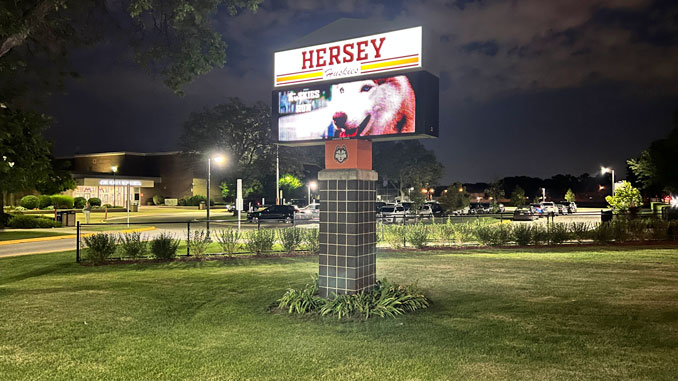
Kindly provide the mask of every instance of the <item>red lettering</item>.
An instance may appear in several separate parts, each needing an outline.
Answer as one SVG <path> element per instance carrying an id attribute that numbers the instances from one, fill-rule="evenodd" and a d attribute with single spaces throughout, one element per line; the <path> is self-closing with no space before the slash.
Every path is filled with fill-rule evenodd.
<path id="1" fill-rule="evenodd" d="M 380 51 L 382 46 L 385 39 L 385 37 L 381 37 L 379 41 L 379 45 L 377 47 L 376 40 L 377 39 L 373 39 L 370 41 L 375 51 L 375 57 L 373 58 L 380 58 Z"/>
<path id="2" fill-rule="evenodd" d="M 302 70 L 304 70 L 307 68 L 313 68 L 313 51 L 303 51 L 302 54 L 302 61 L 303 65 L 302 66 Z M 307 58 L 306 53 L 310 53 L 308 57 Z M 307 62 L 308 64 L 308 66 L 307 66 Z"/>
<path id="3" fill-rule="evenodd" d="M 316 66 L 319 67 L 325 66 L 326 64 L 325 60 L 323 56 L 326 51 L 326 48 L 322 48 L 320 49 L 316 49 Z"/>
<path id="4" fill-rule="evenodd" d="M 365 47 L 367 46 L 369 42 L 367 41 L 361 41 L 357 43 L 357 56 L 356 58 L 359 62 L 368 58 L 368 56 L 365 51 Z"/>
<path id="5" fill-rule="evenodd" d="M 329 49 L 329 60 L 328 65 L 333 65 L 333 62 L 337 64 L 340 64 L 339 56 L 340 52 L 340 47 L 338 46 L 331 46 Z"/>
<path id="6" fill-rule="evenodd" d="M 354 42 L 349 44 L 345 44 L 343 47 L 343 52 L 346 57 L 345 56 L 342 63 L 346 63 L 353 62 L 354 58 L 354 54 L 353 54 L 352 50 L 354 46 Z"/>

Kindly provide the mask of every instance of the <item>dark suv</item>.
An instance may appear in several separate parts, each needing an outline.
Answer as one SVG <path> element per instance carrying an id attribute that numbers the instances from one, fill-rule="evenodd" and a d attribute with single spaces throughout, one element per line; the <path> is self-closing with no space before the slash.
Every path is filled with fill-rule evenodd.
<path id="1" fill-rule="evenodd" d="M 248 213 L 248 220 L 254 223 L 257 223 L 262 220 L 269 220 L 280 221 L 289 223 L 293 222 L 295 214 L 295 210 L 294 206 L 288 205 L 274 205 L 262 210 Z"/>

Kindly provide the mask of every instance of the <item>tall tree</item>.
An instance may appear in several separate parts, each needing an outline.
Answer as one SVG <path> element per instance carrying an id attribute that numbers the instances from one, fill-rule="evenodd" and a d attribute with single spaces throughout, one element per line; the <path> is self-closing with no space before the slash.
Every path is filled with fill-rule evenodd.
<path id="1" fill-rule="evenodd" d="M 0 108 L 0 195 L 31 189 L 41 181 L 45 181 L 51 170 L 51 159 L 50 144 L 43 138 L 43 133 L 50 123 L 50 119 L 41 114 L 5 108 Z M 0 197 L 0 227 L 4 227 L 4 197 Z"/>
<path id="2" fill-rule="evenodd" d="M 405 196 L 409 187 L 418 190 L 425 186 L 431 186 L 437 184 L 442 175 L 443 165 L 438 161 L 434 152 L 425 148 L 422 143 L 416 140 L 408 140 L 404 141 L 375 143 L 373 147 L 373 166 L 381 178 L 390 183 L 399 190 L 401 197 Z"/>
<path id="3" fill-rule="evenodd" d="M 571 190 L 573 189 L 568 189 L 565 195 L 564 194 L 564 199 L 568 202 L 574 202 L 576 199 L 575 193 Z"/>
<path id="4" fill-rule="evenodd" d="M 232 16 L 245 9 L 256 11 L 262 0 L 216 0 L 200 1 L 178 0 L 123 0 L 117 1 L 93 0 L 31 0 L 25 1 L 4 1 L 0 3 L 0 69 L 14 68 L 19 71 L 30 61 L 35 67 L 46 54 L 52 59 L 66 55 L 74 46 L 97 41 L 107 32 L 102 27 L 103 21 L 108 21 L 116 32 L 121 32 L 128 37 L 137 57 L 137 61 L 150 71 L 161 75 L 166 85 L 177 93 L 182 93 L 183 86 L 216 67 L 221 67 L 226 61 L 226 45 L 220 33 L 216 31 L 213 20 L 221 7 Z M 13 62 L 12 55 L 19 59 Z"/>
<path id="5" fill-rule="evenodd" d="M 440 204 L 445 210 L 450 212 L 460 210 L 470 205 L 470 199 L 471 195 L 467 192 L 466 188 L 459 182 L 455 182 L 453 185 L 449 186 L 443 194 L 439 199 Z"/>
<path id="6" fill-rule="evenodd" d="M 648 191 L 663 191 L 669 193 L 678 193 L 678 172 L 675 167 L 678 162 L 678 110 L 676 110 L 674 118 L 674 127 L 667 137 L 653 142 L 650 146 L 648 150 L 642 152 L 640 156 L 627 161 L 630 169 L 640 183 L 643 190 Z"/>
<path id="7" fill-rule="evenodd" d="M 527 200 L 525 192 L 523 188 L 519 186 L 516 186 L 513 190 L 510 197 L 511 205 L 516 206 L 516 207 L 525 205 L 527 202 Z"/>
<path id="8" fill-rule="evenodd" d="M 503 187 L 503 183 L 499 180 L 491 183 L 484 193 L 491 198 L 492 205 L 496 205 L 499 201 L 499 200 L 505 196 L 505 192 Z"/>

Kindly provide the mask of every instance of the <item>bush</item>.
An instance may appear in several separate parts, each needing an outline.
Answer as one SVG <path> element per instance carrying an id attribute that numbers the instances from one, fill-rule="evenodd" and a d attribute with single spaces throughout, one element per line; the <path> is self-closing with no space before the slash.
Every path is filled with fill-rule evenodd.
<path id="1" fill-rule="evenodd" d="M 60 227 L 62 223 L 56 222 L 52 219 L 43 217 L 36 217 L 28 215 L 20 215 L 14 215 L 8 222 L 7 226 L 11 228 L 21 228 L 25 229 L 32 228 L 49 228 Z"/>
<path id="2" fill-rule="evenodd" d="M 507 224 L 495 224 L 493 225 L 482 225 L 477 227 L 475 231 L 477 236 L 480 243 L 484 245 L 495 246 L 501 246 L 505 245 L 510 242 L 512 237 L 511 230 L 511 225 Z"/>
<path id="3" fill-rule="evenodd" d="M 86 206 L 87 200 L 83 197 L 75 197 L 73 207 L 76 209 L 82 209 Z"/>
<path id="4" fill-rule="evenodd" d="M 32 195 L 28 195 L 21 198 L 20 203 L 21 206 L 27 209 L 35 209 L 39 207 L 39 198 L 36 196 Z"/>
<path id="5" fill-rule="evenodd" d="M 579 243 L 581 243 L 585 240 L 590 238 L 593 227 L 590 223 L 584 222 L 572 222 L 569 226 L 569 230 L 573 238 Z"/>
<path id="6" fill-rule="evenodd" d="M 525 223 L 519 223 L 514 226 L 512 230 L 513 235 L 513 239 L 517 245 L 524 246 L 529 245 L 532 241 L 532 225 Z"/>
<path id="7" fill-rule="evenodd" d="M 231 228 L 227 229 L 223 229 L 217 232 L 216 231 L 217 240 L 223 252 L 231 257 L 234 254 L 239 244 L 238 242 L 241 238 L 241 233 L 234 229 Z"/>
<path id="8" fill-rule="evenodd" d="M 279 229 L 278 228 L 277 233 L 278 239 L 286 252 L 290 253 L 294 252 L 299 246 L 302 242 L 303 236 L 303 232 L 301 228 L 295 227 Z"/>
<path id="9" fill-rule="evenodd" d="M 93 198 L 89 198 L 88 201 L 92 207 L 99 206 L 103 205 L 102 204 L 102 200 L 96 197 L 91 197 Z"/>
<path id="10" fill-rule="evenodd" d="M 535 245 L 543 245 L 549 243 L 549 233 L 547 229 L 544 225 L 540 224 L 533 224 L 532 227 L 532 243 Z"/>
<path id="11" fill-rule="evenodd" d="M 50 196 L 52 204 L 53 206 L 54 204 L 55 209 L 69 209 L 73 208 L 74 202 L 74 201 L 73 197 L 64 195 L 54 195 Z"/>
<path id="12" fill-rule="evenodd" d="M 670 239 L 669 228 L 670 225 L 669 222 L 659 219 L 651 219 L 648 228 L 651 239 L 658 240 L 663 240 Z"/>
<path id="13" fill-rule="evenodd" d="M 608 222 L 612 230 L 613 239 L 617 242 L 621 243 L 626 242 L 631 238 L 628 227 L 628 222 L 622 219 L 619 219 Z"/>
<path id="14" fill-rule="evenodd" d="M 597 243 L 609 243 L 613 241 L 614 237 L 613 227 L 611 226 L 610 222 L 603 222 L 598 225 L 595 229 L 591 231 L 591 236 L 593 240 Z"/>
<path id="15" fill-rule="evenodd" d="M 146 255 L 148 251 L 148 247 L 147 242 L 143 240 L 143 238 L 140 233 L 136 232 L 131 233 L 119 235 L 118 240 L 123 256 L 133 258 L 137 258 L 142 257 Z"/>
<path id="16" fill-rule="evenodd" d="M 419 249 L 425 248 L 429 240 L 429 231 L 428 227 L 420 223 L 415 224 L 406 226 L 405 231 L 405 236 L 407 241 L 414 246 Z"/>
<path id="17" fill-rule="evenodd" d="M 384 239 L 392 249 L 397 249 L 402 248 L 405 242 L 405 227 L 402 225 L 382 225 L 382 231 Z"/>
<path id="18" fill-rule="evenodd" d="M 168 233 L 161 233 L 160 235 L 150 241 L 150 250 L 153 256 L 158 259 L 171 259 L 175 258 L 179 245 L 179 240 L 175 239 L 173 235 Z"/>
<path id="19" fill-rule="evenodd" d="M 342 295 L 329 299 L 320 298 L 317 294 L 318 290 L 318 279 L 316 275 L 312 283 L 306 285 L 302 290 L 290 289 L 278 300 L 278 309 L 290 313 L 303 314 L 316 312 L 323 316 L 335 316 L 339 319 L 346 318 L 353 318 L 368 319 L 373 316 L 386 317 L 395 317 L 406 312 L 427 308 L 430 304 L 429 300 L 413 285 L 403 286 L 388 282 L 387 280 L 379 281 L 373 289 L 350 295 Z"/>
<path id="20" fill-rule="evenodd" d="M 85 236 L 83 239 L 87 249 L 84 255 L 84 260 L 89 260 L 95 263 L 104 263 L 109 257 L 115 253 L 116 249 L 116 240 L 114 236 L 110 234 L 98 233 L 89 236 Z"/>
<path id="21" fill-rule="evenodd" d="M 106 208 L 113 208 L 113 205 L 112 205 L 108 203 L 106 204 L 104 204 L 103 207 Z"/>
<path id="22" fill-rule="evenodd" d="M 558 245 L 563 243 L 568 240 L 570 236 L 567 225 L 562 223 L 552 223 L 548 225 L 548 240 L 550 244 Z"/>
<path id="23" fill-rule="evenodd" d="M 206 197 L 201 195 L 196 195 L 189 197 L 180 199 L 178 203 L 181 206 L 199 206 L 202 202 L 206 202 Z M 214 204 L 213 200 L 210 205 L 214 205 Z"/>
<path id="24" fill-rule="evenodd" d="M 303 238 L 303 243 L 307 250 L 312 253 L 316 253 L 319 252 L 320 245 L 319 236 L 319 229 L 311 228 L 304 230 L 302 240 Z"/>
<path id="25" fill-rule="evenodd" d="M 38 207 L 41 209 L 44 209 L 52 205 L 51 197 L 46 195 L 41 195 L 39 196 L 38 197 L 39 203 Z"/>
<path id="26" fill-rule="evenodd" d="M 256 255 L 260 255 L 267 251 L 271 251 L 273 247 L 275 240 L 275 231 L 272 229 L 259 229 L 247 232 L 245 235 L 246 246 L 249 251 L 256 254 Z"/>
<path id="27" fill-rule="evenodd" d="M 205 230 L 195 230 L 192 235 L 189 235 L 187 239 L 187 245 L 189 249 L 190 254 L 197 257 L 202 257 L 206 252 L 209 245 L 211 241 Z"/>
<path id="28" fill-rule="evenodd" d="M 164 204 L 164 197 L 160 195 L 157 194 L 152 197 L 154 205 L 160 205 Z"/>

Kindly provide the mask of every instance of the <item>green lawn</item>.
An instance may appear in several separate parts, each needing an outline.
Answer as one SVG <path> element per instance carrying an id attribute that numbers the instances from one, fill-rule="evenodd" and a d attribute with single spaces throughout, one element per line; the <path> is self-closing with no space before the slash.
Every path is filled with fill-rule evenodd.
<path id="1" fill-rule="evenodd" d="M 339 322 L 335 320 L 267 313 L 267 306 L 289 287 L 302 287 L 317 270 L 317 257 L 87 267 L 75 264 L 73 252 L 0 259 L 0 379 L 234 379 L 249 378 L 316 379 L 572 379 L 576 378 L 639 379 L 674 379 L 678 371 L 678 251 L 676 247 L 626 248 L 523 250 L 486 250 L 379 253 L 378 276 L 402 283 L 415 280 L 433 302 L 432 308 L 395 319 Z"/>
<path id="2" fill-rule="evenodd" d="M 0 241 L 4 241 L 24 239 L 32 238 L 47 237 L 69 235 L 65 233 L 54 232 L 36 231 L 0 231 Z"/>

